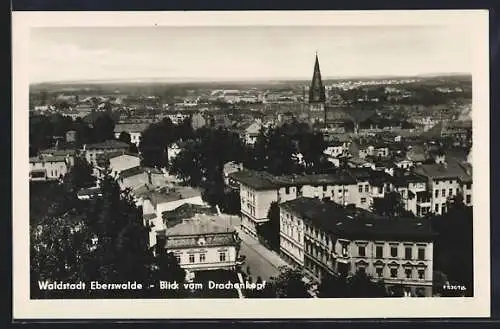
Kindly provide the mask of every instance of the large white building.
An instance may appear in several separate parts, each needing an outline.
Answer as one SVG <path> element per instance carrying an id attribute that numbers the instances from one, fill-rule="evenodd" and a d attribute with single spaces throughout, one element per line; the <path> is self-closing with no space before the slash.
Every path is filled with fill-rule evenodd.
<path id="1" fill-rule="evenodd" d="M 472 206 L 472 166 L 466 163 L 461 163 L 453 160 L 451 161 L 440 161 L 440 163 L 430 164 L 424 164 L 414 169 L 416 173 L 427 179 L 427 189 L 431 194 L 431 211 L 436 214 L 442 214 L 446 212 L 447 208 L 447 204 L 453 198 L 458 195 L 462 197 L 465 205 Z"/>
<path id="2" fill-rule="evenodd" d="M 230 228 L 216 223 L 210 215 L 198 215 L 157 233 L 157 238 L 158 244 L 163 244 L 167 251 L 173 253 L 177 259 L 181 267 L 191 272 L 222 269 L 229 270 L 235 270 L 238 256 L 240 240 L 234 228 Z"/>
<path id="3" fill-rule="evenodd" d="M 300 198 L 280 204 L 280 252 L 282 257 L 290 263 L 304 269 L 320 282 L 327 275 L 352 275 L 358 272 L 364 272 L 375 280 L 382 280 L 390 291 L 394 286 L 401 286 L 408 294 L 420 296 L 431 296 L 433 277 L 433 241 L 435 235 L 431 228 L 429 221 L 403 218 L 384 218 L 362 209 L 343 207 L 333 202 L 319 200 L 314 198 Z"/>

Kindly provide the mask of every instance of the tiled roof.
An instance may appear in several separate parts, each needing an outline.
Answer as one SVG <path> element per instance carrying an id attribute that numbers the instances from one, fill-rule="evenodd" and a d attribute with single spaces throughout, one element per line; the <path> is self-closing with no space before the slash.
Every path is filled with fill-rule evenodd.
<path id="1" fill-rule="evenodd" d="M 149 123 L 120 123 L 115 126 L 114 131 L 116 133 L 126 132 L 130 133 L 137 132 L 142 132 L 148 128 L 149 127 Z"/>
<path id="2" fill-rule="evenodd" d="M 49 162 L 65 162 L 66 160 L 66 156 L 62 155 L 54 155 L 50 156 L 48 155 L 44 155 L 46 156 L 30 157 L 29 161 L 30 163 Z"/>
<path id="3" fill-rule="evenodd" d="M 229 175 L 229 177 L 244 184 L 253 188 L 257 190 L 266 190 L 273 189 L 277 188 L 277 184 L 273 181 L 273 176 L 265 172 L 245 170 L 241 171 L 235 172 Z"/>
<path id="4" fill-rule="evenodd" d="M 167 241 L 166 248 L 171 248 L 190 247 L 199 246 L 200 238 L 203 238 L 204 242 L 203 246 L 223 246 L 232 245 L 236 243 L 234 228 L 226 227 L 217 224 L 207 217 L 186 220 L 166 230 Z"/>
<path id="5" fill-rule="evenodd" d="M 315 225 L 328 232 L 333 233 L 337 238 L 360 239 L 368 239 L 373 240 L 377 239 L 396 240 L 430 241 L 435 235 L 428 220 L 423 220 L 411 218 L 386 218 L 361 209 L 345 208 L 333 202 L 327 202 L 314 198 L 306 198 L 302 197 L 297 199 L 280 204 L 280 207 L 290 210 L 304 218 L 311 221 Z"/>
<path id="6" fill-rule="evenodd" d="M 108 140 L 100 143 L 88 144 L 84 147 L 87 149 L 128 149 L 129 145 L 126 143 L 116 140 Z"/>
<path id="7" fill-rule="evenodd" d="M 422 175 L 431 179 L 455 179 L 468 180 L 471 176 L 472 171 L 472 167 L 465 166 L 458 163 L 454 161 L 450 161 L 445 164 L 425 164 L 415 168 L 415 172 L 420 175 Z M 470 173 L 466 172 L 470 169 Z"/>
<path id="8" fill-rule="evenodd" d="M 270 190 L 288 186 L 313 185 L 336 184 L 355 184 L 355 180 L 349 175 L 344 173 L 330 174 L 304 175 L 293 175 L 273 176 L 266 172 L 262 172 L 246 170 L 241 171 L 230 174 L 229 177 L 257 190 Z"/>

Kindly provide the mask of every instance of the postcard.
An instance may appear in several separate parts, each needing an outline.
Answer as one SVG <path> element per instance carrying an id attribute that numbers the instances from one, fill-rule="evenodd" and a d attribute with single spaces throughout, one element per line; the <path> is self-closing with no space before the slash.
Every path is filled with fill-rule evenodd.
<path id="1" fill-rule="evenodd" d="M 488 317 L 490 312 L 489 175 L 489 82 L 488 11 L 442 11 L 176 12 L 13 12 L 13 314 L 15 319 L 216 319 Z"/>

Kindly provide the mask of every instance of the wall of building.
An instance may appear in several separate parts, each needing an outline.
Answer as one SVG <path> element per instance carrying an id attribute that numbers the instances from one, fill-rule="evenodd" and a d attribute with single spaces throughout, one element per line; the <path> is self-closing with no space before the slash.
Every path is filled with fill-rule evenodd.
<path id="1" fill-rule="evenodd" d="M 68 171 L 68 166 L 65 161 L 50 162 L 50 161 L 41 162 L 30 162 L 30 171 L 35 170 L 46 170 L 46 179 L 59 179 L 62 175 L 62 177 L 66 175 Z"/>
<path id="2" fill-rule="evenodd" d="M 224 269 L 233 269 L 236 265 L 237 254 L 235 246 L 196 246 L 198 247 L 186 248 L 168 249 L 168 252 L 172 252 L 178 259 L 182 268 L 192 271 Z M 225 259 L 223 262 L 220 257 L 220 253 L 225 253 Z M 205 259 L 199 257 L 204 254 Z"/>
<path id="3" fill-rule="evenodd" d="M 280 252 L 290 259 L 295 265 L 304 266 L 304 224 L 301 218 L 282 208 L 280 210 Z"/>
<path id="4" fill-rule="evenodd" d="M 440 215 L 444 213 L 443 208 L 446 209 L 446 205 L 450 197 L 456 196 L 457 193 L 462 194 L 461 187 L 457 179 L 452 178 L 444 180 L 432 180 L 430 186 L 430 191 L 432 191 L 431 204 L 431 211 L 436 214 L 440 214 Z"/>

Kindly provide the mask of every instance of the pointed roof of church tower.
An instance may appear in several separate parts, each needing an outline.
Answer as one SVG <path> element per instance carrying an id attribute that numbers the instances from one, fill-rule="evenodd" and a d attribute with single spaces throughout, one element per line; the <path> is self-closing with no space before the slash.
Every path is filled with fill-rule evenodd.
<path id="1" fill-rule="evenodd" d="M 322 82 L 320 69 L 318 57 L 316 52 L 316 54 L 313 77 L 309 91 L 309 103 L 322 103 L 326 102 L 325 91 L 325 87 L 324 87 Z"/>

